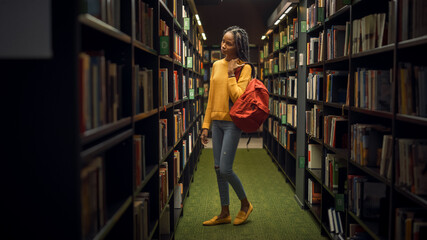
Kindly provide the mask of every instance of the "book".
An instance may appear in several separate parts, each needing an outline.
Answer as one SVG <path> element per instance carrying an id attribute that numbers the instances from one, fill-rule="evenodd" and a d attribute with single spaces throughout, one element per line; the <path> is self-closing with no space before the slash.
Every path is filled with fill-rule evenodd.
<path id="1" fill-rule="evenodd" d="M 308 168 L 311 169 L 321 169 L 322 150 L 322 145 L 318 144 L 308 144 Z"/>
<path id="2" fill-rule="evenodd" d="M 159 38 L 160 44 L 159 42 L 160 50 L 160 55 L 169 55 L 169 36 L 160 36 Z"/>
<path id="3" fill-rule="evenodd" d="M 102 156 L 98 156 L 91 160 L 89 164 L 82 169 L 80 173 L 80 179 L 81 185 L 80 190 L 81 212 L 82 239 L 92 239 L 100 230 L 105 225 L 106 219 L 106 199 L 104 187 L 105 183 L 104 165 Z"/>
<path id="4" fill-rule="evenodd" d="M 170 210 L 170 206 L 168 203 L 165 207 L 165 210 L 163 214 L 160 219 L 159 224 L 159 231 L 161 235 L 169 235 L 170 233 L 170 215 L 171 217 Z"/>
<path id="5" fill-rule="evenodd" d="M 168 148 L 167 143 L 167 123 L 168 125 L 167 119 L 159 119 L 159 155 L 160 159 L 162 159 L 166 153 Z"/>
<path id="6" fill-rule="evenodd" d="M 362 208 L 362 217 L 365 219 L 380 219 L 381 215 L 380 212 L 380 207 L 381 199 L 385 199 L 386 197 L 386 186 L 384 183 L 378 182 L 373 182 L 367 181 L 363 183 Z"/>
<path id="7" fill-rule="evenodd" d="M 137 233 L 139 233 L 139 237 L 137 234 L 137 239 L 139 239 L 146 240 L 150 234 L 149 232 L 150 216 L 150 193 L 148 192 L 141 192 L 137 194 L 136 194 L 134 202 L 134 211 L 136 211 Z"/>

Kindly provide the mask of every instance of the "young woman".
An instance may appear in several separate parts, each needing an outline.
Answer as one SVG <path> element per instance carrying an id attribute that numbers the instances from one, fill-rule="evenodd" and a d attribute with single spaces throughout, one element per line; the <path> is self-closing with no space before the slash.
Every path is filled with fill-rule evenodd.
<path id="1" fill-rule="evenodd" d="M 208 226 L 227 223 L 231 223 L 231 218 L 229 210 L 229 184 L 232 186 L 241 202 L 241 208 L 234 220 L 234 225 L 239 225 L 245 222 L 253 209 L 252 205 L 248 200 L 242 184 L 238 177 L 234 172 L 232 168 L 236 151 L 241 134 L 241 130 L 233 123 L 229 114 L 229 110 L 231 106 L 244 92 L 249 82 L 254 74 L 251 66 L 243 63 L 249 62 L 249 45 L 248 36 L 245 30 L 236 26 L 225 29 L 221 44 L 221 51 L 225 58 L 217 61 L 213 64 L 210 82 L 210 87 L 207 107 L 203 124 L 201 138 L 203 145 L 208 143 L 207 137 L 209 128 L 212 130 L 212 142 L 216 173 L 222 209 L 220 214 L 207 221 L 202 224 Z M 243 66 L 238 80 L 235 76 L 235 69 Z"/>

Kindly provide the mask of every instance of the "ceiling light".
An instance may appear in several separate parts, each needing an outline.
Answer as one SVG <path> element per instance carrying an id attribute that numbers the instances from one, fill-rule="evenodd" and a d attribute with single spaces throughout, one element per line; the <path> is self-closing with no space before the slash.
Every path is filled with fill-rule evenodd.
<path id="1" fill-rule="evenodd" d="M 261 40 L 264 40 L 266 37 L 264 34 L 261 38 Z"/>
<path id="2" fill-rule="evenodd" d="M 200 21 L 199 15 L 197 13 L 195 16 L 197 21 Z"/>
<path id="3" fill-rule="evenodd" d="M 291 11 L 293 7 L 291 5 L 285 12 L 285 14 L 289 13 L 290 9 Z"/>
<path id="4" fill-rule="evenodd" d="M 207 39 L 205 33 L 202 33 L 202 36 L 205 41 Z"/>
<path id="5" fill-rule="evenodd" d="M 286 13 L 284 13 L 284 15 L 283 13 L 279 19 L 280 20 L 282 20 L 286 15 Z"/>
<path id="6" fill-rule="evenodd" d="M 278 19 L 274 24 L 274 25 L 278 25 L 280 23 L 280 19 Z"/>
<path id="7" fill-rule="evenodd" d="M 197 21 L 197 22 L 200 27 L 202 25 L 200 20 Z"/>

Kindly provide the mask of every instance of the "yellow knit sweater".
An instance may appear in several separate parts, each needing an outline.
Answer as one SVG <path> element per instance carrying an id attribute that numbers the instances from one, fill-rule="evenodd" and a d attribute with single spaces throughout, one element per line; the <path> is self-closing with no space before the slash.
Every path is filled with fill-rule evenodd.
<path id="1" fill-rule="evenodd" d="M 210 128 L 212 120 L 219 120 L 232 121 L 232 120 L 229 114 L 229 98 L 234 102 L 243 94 L 251 78 L 251 65 L 245 65 L 242 70 L 238 81 L 237 83 L 235 77 L 228 78 L 228 61 L 222 59 L 217 61 L 213 64 L 210 83 L 208 102 L 202 127 L 208 129 Z M 237 64 L 242 64 L 243 62 L 239 60 Z"/>

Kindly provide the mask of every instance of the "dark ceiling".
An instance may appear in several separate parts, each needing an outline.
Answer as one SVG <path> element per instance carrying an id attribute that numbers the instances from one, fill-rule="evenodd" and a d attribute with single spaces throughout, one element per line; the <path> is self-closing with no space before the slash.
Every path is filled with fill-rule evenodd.
<path id="1" fill-rule="evenodd" d="M 280 4 L 281 0 L 194 0 L 204 30 L 207 38 L 206 45 L 210 46 L 215 45 L 219 45 L 221 40 L 223 31 L 230 26 L 236 25 L 243 28 L 248 32 L 250 44 L 260 45 L 261 41 L 261 36 L 267 31 L 267 20 L 279 4 Z"/>

